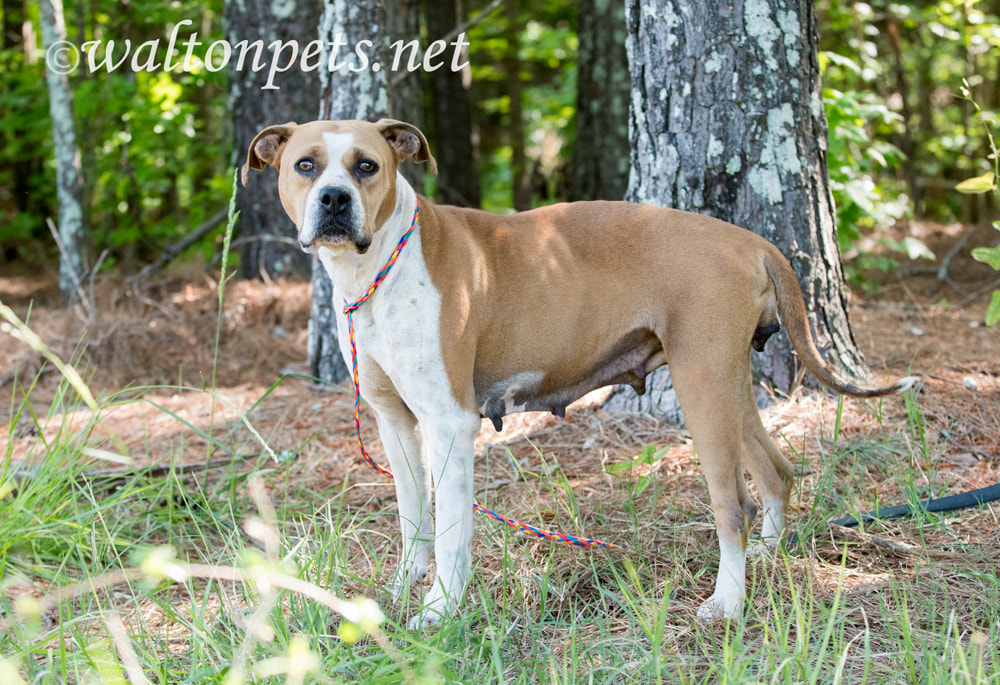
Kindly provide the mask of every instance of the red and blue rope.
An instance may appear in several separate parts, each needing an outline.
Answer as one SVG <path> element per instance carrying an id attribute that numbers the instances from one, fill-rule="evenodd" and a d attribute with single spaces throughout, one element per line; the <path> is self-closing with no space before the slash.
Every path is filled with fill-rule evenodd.
<path id="1" fill-rule="evenodd" d="M 343 309 L 348 319 L 348 330 L 351 353 L 352 373 L 354 392 L 354 416 L 357 442 L 363 459 L 372 469 L 391 479 L 395 479 L 391 471 L 380 465 L 368 454 L 361 437 L 359 408 L 360 394 L 356 343 L 353 322 L 353 313 L 372 296 L 386 277 L 415 230 L 420 209 L 420 205 L 418 200 L 409 229 L 403 235 L 390 256 L 369 287 L 358 299 L 351 303 L 345 301 Z M 614 544 L 594 539 L 581 538 L 555 531 L 544 530 L 501 515 L 479 504 L 474 502 L 473 509 L 492 518 L 497 521 L 534 537 L 581 547 L 598 547 L 614 550 L 622 550 Z"/>

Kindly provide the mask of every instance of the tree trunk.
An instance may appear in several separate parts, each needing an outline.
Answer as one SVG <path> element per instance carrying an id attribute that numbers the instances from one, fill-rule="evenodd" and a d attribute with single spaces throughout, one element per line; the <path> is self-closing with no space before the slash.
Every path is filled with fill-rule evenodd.
<path id="1" fill-rule="evenodd" d="M 463 71 L 453 72 L 447 65 L 429 75 L 431 132 L 434 140 L 440 142 L 435 149 L 439 170 L 437 181 L 437 199 L 443 203 L 479 208 L 481 200 L 478 168 L 474 144 L 472 118 Z M 464 18 L 456 0 L 424 0 L 429 41 L 441 40 L 457 27 Z M 394 102 L 398 96 L 394 90 L 393 96 Z"/>
<path id="2" fill-rule="evenodd" d="M 67 302 L 76 298 L 82 283 L 84 272 L 83 252 L 85 215 L 82 200 L 82 176 L 80 168 L 80 152 L 76 142 L 73 105 L 73 95 L 67 76 L 47 67 L 46 74 L 49 96 L 49 109 L 52 122 L 57 175 L 57 192 L 59 203 L 58 235 L 60 243 L 60 291 Z M 63 16 L 62 0 L 41 0 L 39 4 L 40 10 L 40 20 L 46 52 L 56 41 L 66 41 L 66 31 Z"/>
<path id="3" fill-rule="evenodd" d="M 630 90 L 628 64 L 625 43 L 626 38 L 625 13 L 622 0 L 584 0 L 578 4 L 578 28 L 579 44 L 577 65 L 576 136 L 573 147 L 569 195 L 570 200 L 622 200 L 627 189 L 629 166 L 629 146 L 628 115 Z"/>
<path id="4" fill-rule="evenodd" d="M 266 126 L 291 121 L 301 122 L 313 120 L 318 109 L 319 71 L 305 71 L 296 65 L 284 72 L 275 74 L 270 84 L 278 88 L 265 88 L 271 76 L 267 67 L 255 72 L 249 68 L 236 72 L 236 58 L 230 60 L 230 107 L 233 113 L 233 154 L 236 167 L 242 163 L 252 138 Z M 294 244 L 295 228 L 280 204 L 277 185 L 270 174 L 253 174 L 237 196 L 237 208 L 240 213 L 236 228 L 243 241 L 240 252 L 240 273 L 241 277 L 305 275 L 310 272 L 311 259 Z M 258 40 L 263 42 L 261 61 L 267 62 L 270 56 L 265 47 L 276 40 L 297 42 L 301 51 L 309 41 L 316 40 L 321 7 L 315 2 L 272 2 L 268 0 L 228 0 L 225 4 L 226 35 L 236 56 L 239 52 L 235 45 L 244 39 L 251 44 Z M 247 59 L 251 65 L 254 53 L 250 48 Z M 281 56 L 288 60 L 289 48 Z"/>
<path id="5" fill-rule="evenodd" d="M 0 48 L 6 50 L 20 48 L 23 43 L 24 0 L 2 0 L 0 7 L 2 11 L 2 34 L 0 38 Z"/>
<path id="6" fill-rule="evenodd" d="M 392 93 L 389 117 L 411 123 L 424 131 L 424 109 L 422 71 L 409 72 L 401 66 L 399 71 L 395 71 L 390 77 L 390 85 Z M 390 45 L 400 40 L 405 45 L 417 40 L 420 45 L 421 30 L 421 0 L 384 0 L 386 27 Z M 423 194 L 425 190 L 425 179 L 424 166 L 415 164 L 403 164 L 399 170 L 417 192 Z M 403 51 L 404 59 L 401 65 L 406 64 L 405 60 L 409 55 L 409 51 Z"/>
<path id="7" fill-rule="evenodd" d="M 358 119 L 372 121 L 386 116 L 389 111 L 387 74 L 384 42 L 377 42 L 385 23 L 381 3 L 377 0 L 323 0 L 324 12 L 321 20 L 319 38 L 329 46 L 339 37 L 348 47 L 339 49 L 337 63 L 346 62 L 360 68 L 361 62 L 352 49 L 362 40 L 377 41 L 365 51 L 368 65 L 353 73 L 346 67 L 332 71 L 320 68 L 321 90 L 319 114 L 322 120 Z M 332 284 L 319 260 L 314 258 L 312 270 L 312 307 L 309 328 L 309 356 L 312 374 L 323 382 L 336 383 L 347 379 L 348 373 L 339 348 L 334 307 L 342 305 L 342 299 L 333 292 Z M 326 64 L 329 57 L 325 52 L 321 58 L 321 64 Z M 376 62 L 380 68 L 373 69 Z"/>
<path id="8" fill-rule="evenodd" d="M 847 298 L 837 246 L 826 162 L 826 124 L 821 98 L 817 55 L 818 37 L 813 3 L 808 0 L 736 0 L 731 3 L 690 3 L 679 0 L 626 0 L 629 59 L 633 92 L 630 119 L 632 165 L 627 199 L 704 213 L 753 230 L 775 243 L 786 254 L 799 278 L 818 347 L 848 374 L 862 377 L 866 371 L 847 319 Z M 620 388 L 610 400 L 612 406 L 650 412 L 675 421 L 680 415 L 665 368 L 651 378 L 645 398 Z M 795 382 L 797 367 L 788 337 L 783 333 L 772 338 L 764 353 L 755 355 L 755 366 L 761 379 L 786 393 Z"/>
<path id="9" fill-rule="evenodd" d="M 522 94 L 519 53 L 521 26 L 519 13 L 521 3 L 517 0 L 508 0 L 505 4 L 507 22 L 505 36 L 507 46 L 504 58 L 504 69 L 506 73 L 506 89 L 509 100 L 509 119 L 508 132 L 511 148 L 512 190 L 512 203 L 515 210 L 523 211 L 531 208 L 530 188 L 526 179 L 527 166 L 525 149 Z"/>

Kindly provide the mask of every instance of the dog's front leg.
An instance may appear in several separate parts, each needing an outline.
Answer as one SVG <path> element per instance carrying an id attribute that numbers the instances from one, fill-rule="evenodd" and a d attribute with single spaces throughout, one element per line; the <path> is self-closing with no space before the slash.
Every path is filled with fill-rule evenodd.
<path id="1" fill-rule="evenodd" d="M 435 489 L 435 541 L 436 577 L 432 588 L 425 598 L 421 613 L 410 621 L 410 628 L 414 629 L 436 623 L 443 617 L 448 615 L 461 600 L 471 573 L 471 540 L 473 528 L 473 486 L 474 444 L 481 425 L 480 416 L 469 412 L 457 411 L 448 415 L 438 415 L 427 421 L 420 421 Z"/>
<path id="2" fill-rule="evenodd" d="M 372 406 L 375 408 L 380 438 L 394 476 L 402 544 L 402 559 L 393 576 L 390 587 L 395 601 L 406 592 L 413 583 L 421 580 L 426 576 L 433 537 L 431 517 L 431 504 L 430 473 L 420 441 L 416 434 L 416 419 L 406 406 L 399 402 L 376 401 Z"/>

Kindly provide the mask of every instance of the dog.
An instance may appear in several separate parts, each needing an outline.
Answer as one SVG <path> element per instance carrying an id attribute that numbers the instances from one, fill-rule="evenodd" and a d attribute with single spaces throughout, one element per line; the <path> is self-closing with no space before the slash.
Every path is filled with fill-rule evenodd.
<path id="1" fill-rule="evenodd" d="M 360 392 L 376 414 L 379 433 L 395 478 L 404 561 L 391 582 L 396 598 L 425 576 L 432 544 L 437 566 L 435 579 L 410 627 L 430 626 L 455 609 L 470 579 L 474 444 L 484 416 L 499 430 L 507 413 L 542 410 L 563 416 L 567 404 L 596 388 L 624 383 L 643 393 L 646 375 L 666 363 L 705 474 L 718 534 L 720 564 L 714 592 L 697 610 L 700 619 L 738 618 L 744 601 L 747 532 L 758 511 L 742 475 L 745 467 L 758 485 L 763 507 L 762 540 L 773 545 L 782 535 L 793 469 L 764 429 L 752 393 L 750 355 L 780 329 L 779 313 L 801 362 L 826 386 L 843 395 L 875 397 L 905 390 L 918 380 L 911 376 L 885 387 L 863 388 L 839 377 L 822 359 L 811 336 L 799 283 L 788 261 L 774 245 L 748 230 L 702 215 L 628 202 L 582 202 L 558 204 L 511 215 L 436 205 L 421 197 L 414 233 L 376 293 L 353 313 Z M 352 302 L 367 290 L 412 222 L 419 197 L 397 169 L 405 159 L 437 167 L 423 132 L 409 123 L 384 118 L 378 122 L 334 121 L 273 125 L 260 131 L 250 145 L 241 176 L 245 186 L 250 169 L 277 168 L 280 201 L 297 228 L 300 248 L 319 257 L 340 297 Z M 347 315 L 336 305 L 340 350 L 351 365 Z"/>

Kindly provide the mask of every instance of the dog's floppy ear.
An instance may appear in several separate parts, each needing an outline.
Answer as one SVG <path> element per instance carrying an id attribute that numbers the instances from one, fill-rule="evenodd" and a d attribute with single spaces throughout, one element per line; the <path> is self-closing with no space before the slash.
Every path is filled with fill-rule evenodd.
<path id="1" fill-rule="evenodd" d="M 394 150 L 400 162 L 412 156 L 415 162 L 428 162 L 432 173 L 437 176 L 437 166 L 436 161 L 430 153 L 428 143 L 423 133 L 415 125 L 391 119 L 381 119 L 375 124 Z"/>
<path id="2" fill-rule="evenodd" d="M 292 134 L 297 125 L 294 121 L 279 125 L 273 125 L 264 129 L 257 134 L 249 146 L 246 160 L 241 170 L 241 179 L 243 186 L 247 184 L 250 169 L 261 170 L 268 164 L 278 169 L 281 150 Z"/>

